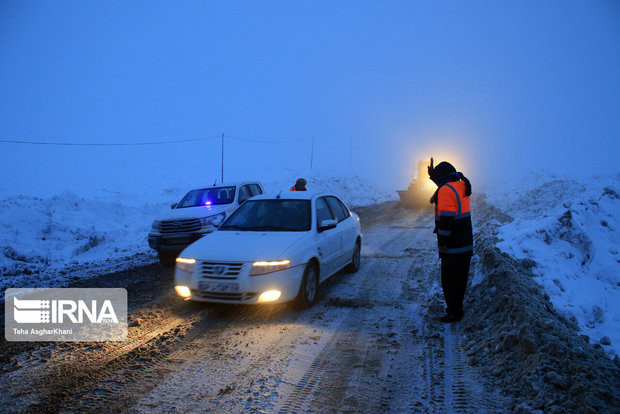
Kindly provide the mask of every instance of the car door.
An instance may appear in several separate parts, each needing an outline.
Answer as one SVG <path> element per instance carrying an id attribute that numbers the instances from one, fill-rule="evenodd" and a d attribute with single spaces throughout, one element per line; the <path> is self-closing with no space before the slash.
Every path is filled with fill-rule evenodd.
<path id="1" fill-rule="evenodd" d="M 257 184 L 253 183 L 254 184 L 250 184 L 250 189 L 252 192 L 252 196 L 263 194 L 262 188 Z"/>
<path id="2" fill-rule="evenodd" d="M 243 204 L 246 200 L 252 196 L 249 185 L 243 185 L 239 187 L 238 203 L 239 205 Z"/>
<path id="3" fill-rule="evenodd" d="M 323 220 L 336 220 L 326 201 L 325 197 L 321 197 L 316 200 L 315 205 L 315 216 L 318 245 L 319 259 L 321 262 L 321 280 L 325 279 L 338 269 L 341 252 L 341 246 L 342 240 L 337 228 L 329 229 L 318 233 L 318 227 Z"/>
<path id="4" fill-rule="evenodd" d="M 355 224 L 348 209 L 334 196 L 328 196 L 326 199 L 327 203 L 338 222 L 337 228 L 341 242 L 341 247 L 338 259 L 338 267 L 342 267 L 349 263 L 353 255 L 357 233 L 355 229 Z"/>

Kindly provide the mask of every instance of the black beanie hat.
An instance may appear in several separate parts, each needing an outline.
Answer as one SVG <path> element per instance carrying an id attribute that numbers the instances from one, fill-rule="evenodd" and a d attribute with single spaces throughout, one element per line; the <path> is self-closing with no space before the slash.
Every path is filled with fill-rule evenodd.
<path id="1" fill-rule="evenodd" d="M 432 181 L 436 182 L 445 177 L 451 174 L 457 172 L 454 166 L 448 162 L 444 161 L 435 166 L 432 170 L 429 170 L 429 176 Z"/>
<path id="2" fill-rule="evenodd" d="M 431 161 L 431 166 L 429 166 L 428 171 L 430 179 L 434 182 L 439 186 L 445 183 L 445 181 L 454 181 L 461 180 L 465 182 L 466 187 L 465 192 L 465 196 L 469 196 L 472 194 L 472 190 L 470 181 L 461 173 L 456 171 L 455 167 L 449 163 L 444 161 L 439 164 L 435 167 L 431 169 L 432 163 L 432 158 Z M 431 199 L 431 203 L 436 202 L 432 200 L 436 199 L 437 191 Z"/>

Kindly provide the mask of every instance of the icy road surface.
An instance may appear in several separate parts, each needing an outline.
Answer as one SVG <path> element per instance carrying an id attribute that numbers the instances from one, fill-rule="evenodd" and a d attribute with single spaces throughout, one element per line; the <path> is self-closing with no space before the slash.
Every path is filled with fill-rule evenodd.
<path id="1" fill-rule="evenodd" d="M 30 411 L 177 412 L 501 412 L 504 399 L 483 381 L 475 368 L 467 364 L 463 348 L 464 338 L 456 326 L 441 324 L 435 320 L 442 312 L 439 266 L 432 229 L 432 211 L 401 210 L 388 203 L 381 210 L 371 209 L 361 212 L 364 234 L 361 270 L 355 274 L 339 273 L 321 287 L 319 302 L 309 310 L 301 311 L 289 305 L 240 307 L 212 306 L 180 301 L 172 292 L 172 270 L 153 265 L 84 282 L 90 287 L 128 287 L 130 302 L 129 339 L 123 343 L 76 344 L 44 344 L 2 343 L 2 376 L 0 380 L 0 410 L 4 412 Z"/>

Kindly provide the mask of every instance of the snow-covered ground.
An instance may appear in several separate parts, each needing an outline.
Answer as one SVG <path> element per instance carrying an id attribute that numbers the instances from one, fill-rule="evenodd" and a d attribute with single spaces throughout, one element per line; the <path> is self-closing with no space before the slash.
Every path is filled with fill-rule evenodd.
<path id="1" fill-rule="evenodd" d="M 307 401 L 324 400 L 326 406 L 353 403 L 410 412 L 425 405 L 431 412 L 457 406 L 469 411 L 500 412 L 486 404 L 505 405 L 518 412 L 577 412 L 582 407 L 617 407 L 617 357 L 613 362 L 606 357 L 619 354 L 620 276 L 618 225 L 620 174 L 579 180 L 550 174 L 533 174 L 512 188 L 501 186 L 472 204 L 477 244 L 473 283 L 466 297 L 466 317 L 457 325 L 441 326 L 437 320 L 443 309 L 437 259 L 433 245 L 431 212 L 402 211 L 391 204 L 358 211 L 379 220 L 367 230 L 363 255 L 366 265 L 353 277 L 345 275 L 323 288 L 326 300 L 304 313 L 289 312 L 282 320 L 267 307 L 265 315 L 215 313 L 169 300 L 171 270 L 157 266 L 134 267 L 157 260 L 145 241 L 152 219 L 200 182 L 177 183 L 153 180 L 157 185 L 137 185 L 144 177 L 99 189 L 94 186 L 37 191 L 33 182 L 30 193 L 0 191 L 0 270 L 0 286 L 55 286 L 118 269 L 120 262 L 131 270 L 102 276 L 96 281 L 109 287 L 126 282 L 137 310 L 129 326 L 135 337 L 117 349 L 114 342 L 94 351 L 75 344 L 63 348 L 52 346 L 32 351 L 29 344 L 5 343 L 12 356 L 0 385 L 7 388 L 7 402 L 28 396 L 26 403 L 55 408 L 79 403 L 84 407 L 122 407 L 128 401 L 137 412 L 179 404 L 167 396 L 187 393 L 182 402 L 186 408 L 211 404 L 216 411 L 227 411 L 221 407 L 302 407 Z M 309 189 L 335 192 L 355 207 L 397 198 L 395 192 L 355 175 L 285 171 L 260 178 L 268 192 L 286 191 L 299 175 L 307 177 Z M 29 389 L 42 372 L 54 372 L 56 360 L 65 364 L 67 354 L 72 357 L 80 386 L 73 376 Z M 195 373 L 203 367 L 213 377 L 198 391 Z M 481 387 L 471 366 L 491 376 L 488 390 Z M 576 324 L 592 339 L 593 347 L 575 333 Z M 107 368 L 110 358 L 125 361 L 122 369 Z M 512 402 L 490 397 L 489 390 L 513 397 Z M 495 247 L 497 230 L 498 247 L 518 260 L 504 256 Z M 144 280 L 155 280 L 145 293 Z M 497 215 L 498 208 L 515 219 Z M 325 387 L 311 388 L 320 379 Z M 555 311 L 542 291 L 547 290 Z M 185 346 L 198 339 L 200 346 Z M 560 312 L 576 323 L 557 316 Z"/>
<path id="2" fill-rule="evenodd" d="M 488 194 L 488 202 L 516 219 L 500 228 L 500 249 L 519 259 L 533 259 L 536 263 L 537 280 L 545 287 L 555 306 L 569 317 L 575 317 L 584 333 L 603 345 L 609 353 L 620 354 L 620 253 L 620 186 L 620 174 L 579 180 L 537 172 L 505 191 L 499 186 Z M 0 288 L 17 286 L 21 283 L 60 287 L 75 274 L 75 269 L 91 267 L 104 271 L 155 260 L 155 256 L 148 246 L 147 237 L 153 219 L 168 209 L 171 203 L 179 200 L 189 189 L 213 183 L 202 183 L 198 180 L 183 182 L 161 179 L 154 185 L 144 177 L 135 177 L 134 181 L 127 180 L 121 185 L 77 186 L 71 190 L 61 186 L 36 190 L 36 182 L 24 192 L 5 185 L 0 194 Z M 261 180 L 268 193 L 288 189 L 300 175 L 307 178 L 309 190 L 329 191 L 338 194 L 351 206 L 361 206 L 397 199 L 394 186 L 378 184 L 355 174 L 285 170 L 246 178 Z M 122 181 L 112 177 L 111 182 L 117 183 Z"/>
<path id="3" fill-rule="evenodd" d="M 128 182 L 121 186 L 112 186 L 98 190 L 91 187 L 74 191 L 61 190 L 48 196 L 38 196 L 30 191 L 13 191 L 17 194 L 0 194 L 0 289 L 19 285 L 22 276 L 30 284 L 35 280 L 41 280 L 47 286 L 61 286 L 73 270 L 58 275 L 59 270 L 69 266 L 73 269 L 95 264 L 100 270 L 117 269 L 120 262 L 135 255 L 144 254 L 143 260 L 155 259 L 154 253 L 148 246 L 147 236 L 153 220 L 181 198 L 192 187 L 212 185 L 195 180 L 185 184 L 151 186 Z M 302 175 L 308 180 L 307 189 L 332 192 L 339 195 L 351 206 L 363 206 L 397 198 L 396 192 L 389 189 L 379 188 L 375 183 L 355 175 L 331 176 L 320 172 L 303 174 L 287 170 L 279 176 L 248 178 L 261 180 L 267 193 L 288 189 Z M 40 274 L 41 278 L 33 278 L 32 274 Z"/>
<path id="4" fill-rule="evenodd" d="M 544 286 L 554 306 L 568 317 L 575 317 L 582 332 L 604 347 L 608 353 L 620 355 L 620 251 L 620 174 L 579 179 L 551 174 L 536 173 L 505 191 L 497 191 L 489 194 L 488 202 L 515 218 L 513 222 L 500 227 L 498 248 L 519 259 L 533 259 L 537 265 L 534 270 L 538 282 Z"/>

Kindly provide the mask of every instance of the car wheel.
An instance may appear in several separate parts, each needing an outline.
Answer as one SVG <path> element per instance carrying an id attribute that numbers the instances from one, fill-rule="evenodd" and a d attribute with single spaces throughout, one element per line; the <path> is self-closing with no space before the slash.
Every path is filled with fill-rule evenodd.
<path id="1" fill-rule="evenodd" d="M 350 263 L 345 267 L 345 271 L 349 273 L 355 273 L 359 270 L 360 266 L 361 258 L 361 244 L 360 240 L 357 240 L 356 243 L 354 250 L 352 259 Z"/>
<path id="2" fill-rule="evenodd" d="M 158 254 L 159 260 L 162 265 L 167 267 L 174 266 L 177 255 L 172 253 L 166 252 L 158 252 Z"/>
<path id="3" fill-rule="evenodd" d="M 297 300 L 298 305 L 303 308 L 309 308 L 316 302 L 319 282 L 318 271 L 317 266 L 311 263 L 309 263 L 305 268 Z"/>

